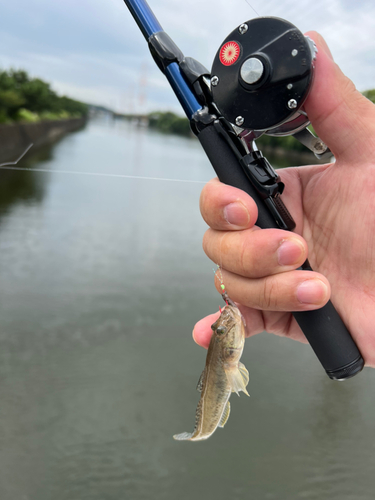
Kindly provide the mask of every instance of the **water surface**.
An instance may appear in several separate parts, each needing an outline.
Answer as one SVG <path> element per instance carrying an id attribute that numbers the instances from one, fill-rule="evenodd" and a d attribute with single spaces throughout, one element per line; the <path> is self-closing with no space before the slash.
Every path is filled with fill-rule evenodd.
<path id="1" fill-rule="evenodd" d="M 199 214 L 198 201 L 202 184 L 69 174 L 60 171 L 75 171 L 207 181 L 213 173 L 197 141 L 137 129 L 125 122 L 96 122 L 52 146 L 28 155 L 19 166 L 48 171 L 0 171 L 0 500 L 144 500 L 290 499 L 373 500 L 375 488 L 375 370 L 368 370 L 341 385 L 327 378 L 309 347 L 265 334 L 247 340 L 243 359 L 250 373 L 249 391 L 251 398 L 232 396 L 232 413 L 224 430 L 219 429 L 210 440 L 200 443 L 173 442 L 172 434 L 193 429 L 195 408 L 200 395 L 194 390 L 204 364 L 205 352 L 190 340 L 194 322 L 222 305 L 213 285 L 213 265 L 201 250 L 201 240 L 206 227 Z"/>

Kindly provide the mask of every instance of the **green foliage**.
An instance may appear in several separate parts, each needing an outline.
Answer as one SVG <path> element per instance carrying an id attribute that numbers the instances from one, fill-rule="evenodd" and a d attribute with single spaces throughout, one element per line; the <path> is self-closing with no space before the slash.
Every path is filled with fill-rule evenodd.
<path id="1" fill-rule="evenodd" d="M 148 115 L 149 122 L 149 126 L 165 133 L 175 133 L 181 135 L 190 136 L 191 132 L 189 123 L 187 119 L 179 116 L 171 112 L 155 112 Z M 307 152 L 306 146 L 304 146 L 292 136 L 280 137 L 273 137 L 266 135 L 264 135 L 256 141 L 259 148 L 269 147 L 274 149 L 279 148 L 300 152 Z M 362 92 L 366 97 L 375 103 L 375 89 Z M 313 127 L 310 124 L 309 129 L 314 133 Z"/>
<path id="2" fill-rule="evenodd" d="M 368 90 L 363 92 L 363 95 L 373 102 L 374 104 L 375 102 L 375 89 L 371 89 L 373 90 Z"/>
<path id="3" fill-rule="evenodd" d="M 36 122 L 40 119 L 38 115 L 24 108 L 20 108 L 17 113 L 15 120 L 17 121 L 28 122 Z"/>
<path id="4" fill-rule="evenodd" d="M 172 112 L 155 112 L 148 115 L 149 125 L 151 128 L 155 128 L 165 133 L 172 133 L 186 136 L 190 136 L 191 132 L 189 122 L 187 118 L 180 117 Z"/>
<path id="5" fill-rule="evenodd" d="M 46 111 L 40 114 L 41 119 L 46 120 L 53 120 L 66 119 L 70 118 L 75 117 L 75 116 L 67 111 L 63 110 L 64 111 L 54 112 L 46 112 Z"/>
<path id="6" fill-rule="evenodd" d="M 3 117 L 3 121 L 11 120 L 14 119 L 18 111 L 24 103 L 25 101 L 21 94 L 15 90 L 7 89 L 0 89 L 0 112 Z"/>
<path id="7" fill-rule="evenodd" d="M 70 115 L 75 116 L 87 115 L 88 111 L 88 106 L 85 104 L 81 102 L 72 99 L 65 96 L 62 97 L 58 99 L 60 99 L 59 104 L 60 104 L 59 109 L 61 111 L 65 111 L 70 114 Z"/>
<path id="8" fill-rule="evenodd" d="M 59 99 L 55 92 L 51 89 L 49 84 L 44 82 L 39 79 L 33 79 L 22 84 L 21 89 L 23 94 L 25 98 L 25 107 L 33 112 L 40 113 L 44 111 L 56 110 L 58 107 L 58 103 Z"/>
<path id="9" fill-rule="evenodd" d="M 306 148 L 301 143 L 291 136 L 279 137 L 275 137 L 264 135 L 257 140 L 257 144 L 260 149 L 263 147 L 268 146 L 274 148 L 274 149 L 279 148 L 296 151 L 306 151 Z"/>
<path id="10" fill-rule="evenodd" d="M 32 78 L 23 70 L 0 71 L 0 123 L 12 121 L 36 121 L 40 119 L 58 119 L 83 116 L 87 114 L 88 110 L 87 105 L 64 96 L 60 97 L 51 89 L 50 84 L 38 78 Z"/>

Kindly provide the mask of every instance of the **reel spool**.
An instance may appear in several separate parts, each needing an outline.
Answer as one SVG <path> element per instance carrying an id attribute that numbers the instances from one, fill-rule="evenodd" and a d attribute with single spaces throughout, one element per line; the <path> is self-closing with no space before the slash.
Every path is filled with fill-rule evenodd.
<path id="1" fill-rule="evenodd" d="M 305 36 L 290 22 L 275 17 L 264 17 L 251 20 L 241 25 L 226 38 L 215 57 L 212 68 L 211 87 L 214 101 L 221 114 L 231 123 L 241 128 L 265 133 L 269 135 L 292 135 L 306 128 L 310 123 L 305 113 L 299 112 L 307 97 L 312 83 L 314 71 L 314 62 L 317 50 L 312 40 Z"/>

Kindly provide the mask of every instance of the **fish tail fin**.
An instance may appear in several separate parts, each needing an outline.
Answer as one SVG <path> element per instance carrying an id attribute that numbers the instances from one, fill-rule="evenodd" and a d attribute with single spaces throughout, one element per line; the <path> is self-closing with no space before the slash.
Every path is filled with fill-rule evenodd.
<path id="1" fill-rule="evenodd" d="M 191 440 L 193 433 L 183 432 L 184 433 L 176 434 L 173 437 L 173 438 L 178 441 L 189 440 Z"/>

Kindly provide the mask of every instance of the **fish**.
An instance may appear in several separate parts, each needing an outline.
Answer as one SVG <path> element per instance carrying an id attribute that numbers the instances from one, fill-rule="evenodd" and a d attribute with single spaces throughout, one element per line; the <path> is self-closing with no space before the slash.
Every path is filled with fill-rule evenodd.
<path id="1" fill-rule="evenodd" d="M 229 399 L 233 391 L 239 395 L 240 390 L 249 396 L 246 387 L 249 381 L 249 373 L 245 366 L 240 362 L 245 342 L 245 324 L 240 311 L 234 302 L 224 293 L 223 297 L 227 304 L 218 319 L 211 327 L 213 331 L 208 350 L 204 369 L 198 381 L 197 389 L 201 394 L 196 411 L 195 427 L 192 433 L 186 432 L 172 436 L 175 440 L 182 441 L 186 440 L 193 441 L 205 440 L 211 436 L 218 427 L 224 427 L 230 415 L 230 404 Z"/>

